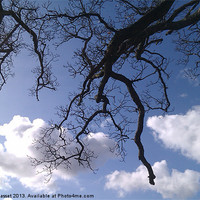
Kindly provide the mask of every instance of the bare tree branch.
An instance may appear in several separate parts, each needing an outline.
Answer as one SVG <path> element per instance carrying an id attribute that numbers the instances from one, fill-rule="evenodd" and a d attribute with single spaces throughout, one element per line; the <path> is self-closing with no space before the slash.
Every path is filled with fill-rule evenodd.
<path id="1" fill-rule="evenodd" d="M 159 51 L 165 41 L 171 39 L 176 41 L 180 51 L 185 54 L 187 61 L 192 55 L 198 58 L 192 72 L 199 76 L 199 36 L 200 30 L 199 26 L 200 16 L 199 0 L 192 0 L 175 4 L 176 0 L 150 1 L 143 0 L 139 1 L 119 0 L 111 2 L 109 0 L 67 1 L 66 7 L 53 8 L 51 3 L 36 6 L 27 1 L 20 2 L 13 0 L 5 4 L 0 0 L 0 24 L 2 28 L 2 34 L 0 38 L 0 68 L 1 88 L 10 74 L 10 66 L 13 54 L 23 47 L 28 49 L 25 41 L 20 40 L 26 31 L 32 38 L 31 50 L 38 58 L 39 66 L 33 70 L 36 74 L 36 83 L 34 90 L 37 99 L 40 90 L 44 88 L 55 90 L 58 83 L 51 70 L 51 64 L 55 59 L 55 55 L 51 51 L 52 47 L 58 48 L 63 44 L 67 44 L 71 40 L 78 40 L 81 44 L 74 52 L 74 62 L 66 66 L 73 77 L 81 76 L 82 80 L 79 90 L 72 95 L 67 106 L 60 107 L 58 114 L 61 120 L 43 131 L 40 139 L 36 141 L 36 145 L 45 157 L 40 160 L 32 158 L 34 165 L 45 165 L 49 175 L 60 166 L 65 166 L 68 170 L 73 159 L 80 165 L 84 165 L 92 169 L 91 162 L 96 153 L 91 151 L 83 141 L 83 137 L 94 131 L 91 125 L 95 124 L 99 127 L 103 120 L 110 118 L 109 133 L 116 141 L 121 153 L 125 155 L 124 141 L 134 138 L 139 151 L 139 158 L 148 170 L 150 184 L 155 184 L 155 176 L 151 166 L 145 157 L 141 137 L 143 130 L 145 112 L 156 109 L 167 112 L 170 106 L 170 100 L 168 93 L 167 81 L 170 76 L 167 68 L 168 62 L 166 57 Z M 104 13 L 104 9 L 110 2 L 113 6 L 113 16 Z M 72 134 L 72 138 L 67 138 L 65 128 Z M 67 146 L 72 144 L 76 147 L 70 151 Z M 143 83 L 144 88 L 138 87 L 136 93 L 136 86 Z M 171 33 L 178 34 L 172 37 Z M 54 133 L 58 138 L 53 138 Z"/>

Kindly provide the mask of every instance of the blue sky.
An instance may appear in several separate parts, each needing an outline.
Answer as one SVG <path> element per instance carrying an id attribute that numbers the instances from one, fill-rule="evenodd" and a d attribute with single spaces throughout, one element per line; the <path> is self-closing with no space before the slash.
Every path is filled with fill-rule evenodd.
<path id="1" fill-rule="evenodd" d="M 169 70 L 174 70 L 168 82 L 169 90 L 169 95 L 173 110 L 165 115 L 156 111 L 147 113 L 145 120 L 145 126 L 142 138 L 145 149 L 145 154 L 147 158 L 152 165 L 157 177 L 155 186 L 151 186 L 148 182 L 146 169 L 137 158 L 138 150 L 134 142 L 130 141 L 126 143 L 127 155 L 123 163 L 122 161 L 108 150 L 114 145 L 114 141 L 106 137 L 107 131 L 105 125 L 106 121 L 98 128 L 98 132 L 92 133 L 84 139 L 93 151 L 100 156 L 92 161 L 92 165 L 97 169 L 96 173 L 84 168 L 78 167 L 72 162 L 72 169 L 68 170 L 60 168 L 54 173 L 51 179 L 47 184 L 45 181 L 45 173 L 36 173 L 42 169 L 32 167 L 27 156 L 40 156 L 33 147 L 33 140 L 40 132 L 41 127 L 46 127 L 49 120 L 53 119 L 57 119 L 55 106 L 65 105 L 68 100 L 68 93 L 76 89 L 80 80 L 71 78 L 68 74 L 67 69 L 63 67 L 67 60 L 71 60 L 72 53 L 71 48 L 79 44 L 71 42 L 69 46 L 62 46 L 57 53 L 65 52 L 54 66 L 54 71 L 60 83 L 59 89 L 55 92 L 44 90 L 40 93 L 40 101 L 29 95 L 29 89 L 34 85 L 34 76 L 31 71 L 35 64 L 35 58 L 31 57 L 26 50 L 22 50 L 18 56 L 14 58 L 14 78 L 10 78 L 0 93 L 0 153 L 1 157 L 0 162 L 0 195 L 12 195 L 12 198 L 0 198 L 6 200 L 16 199 L 15 194 L 22 194 L 18 199 L 40 199 L 38 198 L 28 198 L 28 194 L 35 195 L 41 194 L 56 195 L 58 200 L 58 194 L 92 195 L 86 199 L 93 199 L 97 200 L 104 199 L 173 199 L 200 199 L 200 117 L 200 100 L 198 80 L 194 81 L 185 78 L 182 72 L 185 66 L 177 65 L 176 58 L 182 55 L 175 53 L 173 44 L 169 42 L 163 44 L 162 50 L 168 58 L 174 61 L 169 64 Z"/>

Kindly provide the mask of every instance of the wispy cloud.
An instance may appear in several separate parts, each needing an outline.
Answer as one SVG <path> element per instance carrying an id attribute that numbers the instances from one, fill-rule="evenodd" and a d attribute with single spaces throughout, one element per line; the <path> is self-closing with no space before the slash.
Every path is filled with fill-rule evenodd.
<path id="1" fill-rule="evenodd" d="M 111 189 L 116 191 L 120 197 L 123 197 L 129 193 L 136 191 L 152 190 L 162 195 L 163 198 L 176 199 L 187 199 L 193 197 L 200 189 L 199 185 L 200 181 L 200 173 L 192 170 L 188 170 L 188 169 L 183 172 L 174 169 L 170 172 L 167 166 L 167 163 L 164 159 L 163 161 L 154 163 L 153 168 L 156 175 L 156 186 L 151 186 L 147 181 L 147 177 L 148 175 L 146 169 L 143 165 L 139 166 L 134 172 L 119 171 L 115 171 L 112 173 L 106 176 L 107 181 L 105 185 L 105 189 Z"/>
<path id="2" fill-rule="evenodd" d="M 180 97 L 184 98 L 188 96 L 188 94 L 184 93 L 182 93 L 181 95 L 180 93 Z"/>
<path id="3" fill-rule="evenodd" d="M 188 80 L 188 82 L 192 85 L 196 87 L 200 85 L 200 80 L 198 75 L 194 75 L 199 73 L 196 73 L 194 69 L 190 68 L 186 68 L 182 70 L 181 69 L 179 75 L 184 79 Z"/>
<path id="4" fill-rule="evenodd" d="M 111 123 L 112 125 L 112 119 L 110 118 L 108 118 L 104 120 L 100 125 L 101 128 L 105 128 L 109 126 Z"/>
<path id="5" fill-rule="evenodd" d="M 44 156 L 38 152 L 33 146 L 33 140 L 40 136 L 41 128 L 48 126 L 42 119 L 35 119 L 32 123 L 28 118 L 19 116 L 14 116 L 12 120 L 7 124 L 0 126 L 0 136 L 3 136 L 5 140 L 4 143 L 0 144 L 0 155 L 1 159 L 0 164 L 0 188 L 5 190 L 11 188 L 12 186 L 10 179 L 15 178 L 19 180 L 21 184 L 35 191 L 41 191 L 54 192 L 58 189 L 56 185 L 56 179 L 74 180 L 74 176 L 75 176 L 80 172 L 86 171 L 88 170 L 74 163 L 71 164 L 73 165 L 70 170 L 66 170 L 65 166 L 62 166 L 56 170 L 50 181 L 46 184 L 43 173 L 37 174 L 38 168 L 34 168 L 31 164 L 27 156 L 36 157 Z M 98 157 L 91 162 L 94 167 L 98 167 L 102 164 L 108 159 L 114 157 L 110 150 L 115 144 L 113 140 L 109 139 L 104 133 L 91 133 L 89 136 L 85 136 L 84 140 L 88 145 L 87 147 L 91 149 Z M 70 133 L 68 133 L 68 134 L 70 138 Z"/>

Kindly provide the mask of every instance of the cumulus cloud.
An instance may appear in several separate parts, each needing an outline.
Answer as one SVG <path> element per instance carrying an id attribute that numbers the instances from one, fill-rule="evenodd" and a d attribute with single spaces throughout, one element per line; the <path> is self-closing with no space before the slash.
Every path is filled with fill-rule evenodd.
<path id="1" fill-rule="evenodd" d="M 180 150 L 183 155 L 187 157 L 197 161 L 199 164 L 200 162 L 200 122 L 199 124 L 200 118 L 200 106 L 195 106 L 185 114 L 173 115 L 159 116 L 155 116 L 148 118 L 147 122 L 147 126 L 153 130 L 153 134 L 156 140 L 162 141 L 164 145 L 168 148 L 176 150 Z"/>
<path id="2" fill-rule="evenodd" d="M 8 189 L 12 187 L 10 181 L 11 178 L 17 178 L 24 186 L 36 190 L 34 191 L 39 191 L 43 190 L 50 191 L 50 187 L 54 192 L 56 187 L 51 186 L 55 184 L 53 178 L 47 185 L 44 180 L 44 175 L 40 174 L 36 176 L 37 170 L 31 166 L 30 161 L 27 156 L 34 156 L 32 149 L 33 138 L 37 136 L 40 131 L 41 127 L 45 126 L 45 122 L 41 119 L 37 119 L 32 122 L 27 118 L 18 116 L 15 116 L 10 123 L 0 126 L 0 135 L 4 137 L 5 140 L 3 144 L 0 144 L 0 155 L 1 159 L 0 162 L 0 166 L 1 176 L 4 176 L 4 182 L 1 181 L 0 184 L 1 189 Z"/>
<path id="3" fill-rule="evenodd" d="M 105 177 L 107 181 L 105 185 L 105 189 L 111 189 L 117 191 L 119 196 L 122 197 L 131 192 L 141 190 L 150 190 L 155 191 L 160 194 L 161 194 L 163 198 L 178 199 L 185 199 L 190 198 L 196 194 L 200 189 L 200 173 L 192 170 L 188 170 L 188 169 L 183 172 L 174 169 L 170 172 L 167 166 L 167 163 L 164 159 L 163 161 L 154 163 L 153 168 L 156 175 L 156 185 L 152 186 L 148 183 L 147 178 L 148 174 L 146 168 L 142 165 L 137 168 L 135 172 L 117 171 L 117 170 L 110 174 Z"/>
<path id="4" fill-rule="evenodd" d="M 122 197 L 124 197 L 126 193 L 128 193 L 134 190 L 139 190 L 140 188 L 144 189 L 148 189 L 149 187 L 148 185 L 147 174 L 143 166 L 139 166 L 135 172 L 118 171 L 119 170 L 117 170 L 110 174 L 106 176 L 107 181 L 105 185 L 105 188 L 108 189 L 112 189 L 117 191 L 119 196 Z"/>
<path id="5" fill-rule="evenodd" d="M 41 191 L 54 192 L 58 189 L 56 185 L 56 180 L 61 178 L 67 180 L 72 180 L 75 178 L 73 176 L 78 174 L 81 171 L 85 171 L 86 169 L 80 166 L 74 164 L 70 171 L 66 171 L 64 166 L 57 170 L 48 183 L 46 183 L 44 177 L 44 173 L 36 174 L 41 168 L 34 168 L 31 164 L 27 156 L 36 157 L 41 156 L 36 150 L 33 146 L 33 140 L 39 137 L 41 133 L 41 129 L 49 126 L 41 119 L 36 119 L 31 122 L 28 117 L 14 116 L 12 120 L 7 124 L 0 126 L 0 135 L 4 142 L 0 143 L 0 189 L 9 189 L 12 187 L 10 179 L 15 178 L 19 180 L 24 187 L 27 187 L 35 191 Z M 95 154 L 100 156 L 92 162 L 95 167 L 96 166 L 110 158 L 114 156 L 110 151 L 114 144 L 114 141 L 110 139 L 103 133 L 91 133 L 90 135 L 86 136 L 84 140 L 87 141 L 88 147 L 95 152 Z M 71 133 L 68 133 L 69 138 Z M 74 147 L 72 145 L 70 148 Z"/>

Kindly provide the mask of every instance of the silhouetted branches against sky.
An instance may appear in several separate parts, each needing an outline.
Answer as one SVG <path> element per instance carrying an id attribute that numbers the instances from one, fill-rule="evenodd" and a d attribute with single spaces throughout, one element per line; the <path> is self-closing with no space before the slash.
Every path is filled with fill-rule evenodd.
<path id="1" fill-rule="evenodd" d="M 188 40 L 191 29 L 199 34 L 199 25 L 200 13 L 198 0 L 180 2 L 174 0 L 154 1 L 131 1 L 117 0 L 111 2 L 107 0 L 83 1 L 71 0 L 66 3 L 66 7 L 49 3 L 38 5 L 25 1 L 11 0 L 7 3 L 0 0 L 0 22 L 2 27 L 0 43 L 1 61 L 0 65 L 1 87 L 5 83 L 10 69 L 6 63 L 10 54 L 25 46 L 20 37 L 25 31 L 32 37 L 32 50 L 38 58 L 38 66 L 34 71 L 37 75 L 34 89 L 37 99 L 39 99 L 38 92 L 43 88 L 55 90 L 57 85 L 56 79 L 51 70 L 51 64 L 55 57 L 52 47 L 53 42 L 58 47 L 63 44 L 67 44 L 71 40 L 78 40 L 80 44 L 74 53 L 75 62 L 69 63 L 67 67 L 72 75 L 82 81 L 79 89 L 73 93 L 69 105 L 61 107 L 58 112 L 61 119 L 56 125 L 45 131 L 43 137 L 39 142 L 39 146 L 45 157 L 34 164 L 45 164 L 50 172 L 62 165 L 69 167 L 73 158 L 81 165 L 85 165 L 90 168 L 91 158 L 95 158 L 94 152 L 89 151 L 83 139 L 87 135 L 94 131 L 94 124 L 100 125 L 106 119 L 110 118 L 110 136 L 117 138 L 118 146 L 124 144 L 124 141 L 131 139 L 136 142 L 139 152 L 139 158 L 146 167 L 149 173 L 149 184 L 154 184 L 155 176 L 151 166 L 145 157 L 141 137 L 143 131 L 145 111 L 160 110 L 167 112 L 170 106 L 170 101 L 167 90 L 167 80 L 170 76 L 167 70 L 168 60 L 159 51 L 159 47 L 162 47 L 163 41 L 176 38 L 180 46 L 188 43 L 193 44 L 200 41 Z M 76 143 L 75 150 L 69 153 L 66 149 L 66 139 L 63 135 L 62 129 L 63 125 L 75 137 L 67 142 Z M 62 131 L 57 139 L 56 145 L 59 151 L 55 153 L 55 147 L 51 143 L 52 138 L 51 134 L 55 128 Z M 183 53 L 190 54 L 196 54 L 189 48 L 189 53 L 180 48 Z M 111 6 L 113 11 L 108 14 L 104 11 Z M 143 87 L 137 88 L 142 83 Z M 184 33 L 184 39 L 180 36 Z M 44 146 L 48 147 L 45 152 Z"/>

